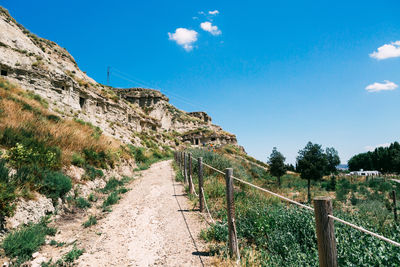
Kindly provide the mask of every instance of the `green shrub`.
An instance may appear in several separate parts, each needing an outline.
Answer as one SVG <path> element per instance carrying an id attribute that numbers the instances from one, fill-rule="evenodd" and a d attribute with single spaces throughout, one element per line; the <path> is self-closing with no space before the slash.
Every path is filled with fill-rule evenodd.
<path id="1" fill-rule="evenodd" d="M 145 163 L 149 160 L 148 159 L 145 155 L 144 150 L 145 152 L 144 148 L 139 147 L 135 147 L 131 145 L 128 145 L 129 150 L 130 148 L 131 155 L 132 153 L 137 164 L 138 163 Z"/>
<path id="2" fill-rule="evenodd" d="M 336 199 L 338 199 L 340 201 L 345 201 L 347 198 L 347 196 L 350 191 L 351 186 L 350 182 L 346 179 L 340 179 L 337 185 L 336 192 Z"/>
<path id="3" fill-rule="evenodd" d="M 40 192 L 50 198 L 55 202 L 59 198 L 63 198 L 66 193 L 70 191 L 72 187 L 72 183 L 70 178 L 66 176 L 59 172 L 52 172 L 52 171 L 47 173 L 45 177 L 41 187 Z"/>
<path id="4" fill-rule="evenodd" d="M 108 180 L 104 188 L 100 190 L 102 191 L 100 192 L 107 193 L 116 190 L 118 187 L 123 185 L 124 184 L 123 182 L 118 180 L 114 178 L 110 178 L 112 179 Z"/>
<path id="5" fill-rule="evenodd" d="M 60 117 L 56 115 L 50 114 L 51 115 L 47 115 L 46 118 L 49 120 L 57 123 L 61 121 L 61 118 Z"/>
<path id="6" fill-rule="evenodd" d="M 8 151 L 6 158 L 9 160 L 10 164 L 18 168 L 24 166 L 33 164 L 38 165 L 44 168 L 51 169 L 55 170 L 60 168 L 61 164 L 61 152 L 58 148 L 54 147 L 47 147 L 42 143 L 37 141 L 34 143 L 29 144 L 31 145 L 26 145 L 18 143 Z"/>
<path id="7" fill-rule="evenodd" d="M 56 240 L 52 239 L 49 244 L 51 246 L 61 247 L 65 245 L 67 243 L 63 242 L 57 242 Z"/>
<path id="8" fill-rule="evenodd" d="M 91 226 L 97 224 L 97 218 L 95 216 L 91 215 L 87 221 L 83 223 L 83 226 L 86 228 Z"/>
<path id="9" fill-rule="evenodd" d="M 68 263 L 72 263 L 80 257 L 84 252 L 83 250 L 79 249 L 77 249 L 74 245 L 74 248 L 69 252 L 65 255 L 63 256 L 63 260 Z"/>
<path id="10" fill-rule="evenodd" d="M 18 262 L 23 262 L 30 259 L 32 254 L 33 253 L 38 250 L 39 247 L 45 243 L 45 239 L 46 235 L 55 235 L 55 229 L 47 226 L 48 222 L 44 218 L 40 223 L 36 224 L 29 224 L 25 226 L 20 229 L 10 233 L 6 236 L 2 244 L 2 248 L 3 248 L 6 255 L 11 258 L 18 258 Z"/>
<path id="11" fill-rule="evenodd" d="M 124 194 L 129 191 L 128 190 L 128 189 L 124 187 L 120 188 L 116 191 L 120 194 Z"/>
<path id="12" fill-rule="evenodd" d="M 75 152 L 72 156 L 72 158 L 71 163 L 76 166 L 80 167 L 84 167 L 86 164 L 85 160 L 80 154 L 76 153 Z"/>
<path id="13" fill-rule="evenodd" d="M 88 200 L 91 202 L 96 202 L 98 200 L 97 196 L 92 193 L 88 196 Z"/>
<path id="14" fill-rule="evenodd" d="M 43 168 L 56 170 L 61 167 L 61 152 L 59 148 L 49 146 L 44 142 L 37 140 L 33 132 L 22 129 L 15 129 L 7 127 L 0 134 L 0 144 L 11 149 L 6 153 L 6 157 L 14 167 L 19 167 L 29 165 L 36 165 Z"/>
<path id="15" fill-rule="evenodd" d="M 0 229 L 3 229 L 4 225 L 4 217 L 12 215 L 15 209 L 15 205 L 13 202 L 16 198 L 16 192 L 15 194 L 16 187 L 14 183 L 10 180 L 8 167 L 6 169 L 5 162 L 5 161 L 1 159 L 0 162 Z"/>
<path id="16" fill-rule="evenodd" d="M 37 185 L 41 183 L 41 182 L 44 178 L 46 174 L 46 171 L 37 165 L 27 165 L 19 168 L 18 168 L 16 173 L 13 177 L 13 180 L 19 185 L 29 184 L 32 185 Z"/>
<path id="17" fill-rule="evenodd" d="M 81 209 L 86 209 L 91 207 L 91 204 L 85 199 L 81 197 L 78 197 L 75 201 L 76 208 L 77 207 Z"/>
<path id="18" fill-rule="evenodd" d="M 92 181 L 96 179 L 96 178 L 100 178 L 104 176 L 104 174 L 102 170 L 101 169 L 97 169 L 92 166 L 86 164 L 85 171 L 86 169 L 84 177 Z"/>
<path id="19" fill-rule="evenodd" d="M 120 198 L 118 194 L 118 192 L 112 192 L 103 203 L 104 204 L 102 206 L 104 210 L 111 205 L 113 205 L 117 203 Z"/>
<path id="20" fill-rule="evenodd" d="M 95 150 L 91 149 L 84 149 L 83 152 L 85 159 L 87 163 L 94 166 L 98 168 L 106 169 L 107 168 L 107 164 L 111 166 L 112 167 L 113 166 L 113 162 L 110 155 L 103 151 L 97 152 Z"/>

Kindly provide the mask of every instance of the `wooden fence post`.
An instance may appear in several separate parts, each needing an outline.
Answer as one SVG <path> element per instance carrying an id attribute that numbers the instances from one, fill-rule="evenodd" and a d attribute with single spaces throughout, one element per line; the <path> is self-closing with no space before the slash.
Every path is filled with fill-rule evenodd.
<path id="1" fill-rule="evenodd" d="M 178 152 L 179 166 L 179 170 L 182 170 L 182 152 L 180 151 Z"/>
<path id="2" fill-rule="evenodd" d="M 397 213 L 396 198 L 396 192 L 394 189 L 392 192 L 393 205 L 394 219 L 396 221 L 398 220 Z"/>
<path id="3" fill-rule="evenodd" d="M 193 181 L 192 180 L 192 154 L 190 153 L 188 153 L 188 172 L 189 188 L 189 193 L 192 194 L 194 193 Z"/>
<path id="4" fill-rule="evenodd" d="M 236 228 L 235 221 L 235 211 L 234 198 L 233 177 L 232 179 L 233 173 L 233 169 L 228 167 L 225 171 L 226 189 L 227 210 L 228 220 L 228 229 L 229 247 L 230 257 L 235 259 L 240 260 L 240 257 L 238 245 Z"/>
<path id="5" fill-rule="evenodd" d="M 182 150 L 180 153 L 180 160 L 181 164 L 180 165 L 181 173 L 183 176 L 183 164 L 184 156 Z"/>
<path id="6" fill-rule="evenodd" d="M 202 157 L 199 157 L 198 160 L 198 175 L 199 193 L 199 208 L 200 212 L 203 212 L 205 204 L 204 202 L 203 185 L 203 168 Z"/>
<path id="7" fill-rule="evenodd" d="M 187 178 L 187 154 L 188 153 L 184 152 L 184 184 L 187 184 L 188 179 Z"/>
<path id="8" fill-rule="evenodd" d="M 332 218 L 328 217 L 328 215 L 332 215 L 332 200 L 328 197 L 318 197 L 314 199 L 314 205 L 316 228 L 318 245 L 319 263 L 319 267 L 337 267 L 337 250 L 335 237 L 334 230 L 334 223 Z"/>

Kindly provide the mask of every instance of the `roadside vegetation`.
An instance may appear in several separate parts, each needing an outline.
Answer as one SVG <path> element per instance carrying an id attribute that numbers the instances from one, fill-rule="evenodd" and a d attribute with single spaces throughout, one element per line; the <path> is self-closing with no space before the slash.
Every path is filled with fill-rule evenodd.
<path id="1" fill-rule="evenodd" d="M 242 260 L 242 264 L 246 266 L 318 266 L 318 255 L 314 217 L 312 212 L 282 202 L 274 197 L 254 189 L 246 185 L 235 182 L 235 193 L 236 223 Z M 333 173 L 329 175 L 323 175 L 320 179 L 310 180 L 310 192 L 312 197 L 321 195 L 333 197 L 334 215 L 394 240 L 400 241 L 400 225 L 394 221 L 392 210 L 393 206 L 389 196 L 393 189 L 400 194 L 400 187 L 398 183 L 376 177 L 367 180 L 363 177 L 340 176 Z M 233 168 L 235 176 L 267 189 L 303 203 L 307 203 L 308 180 L 300 178 L 300 174 L 289 172 L 281 176 L 281 183 L 265 169 L 245 161 L 235 158 L 222 147 L 215 152 L 202 150 L 189 150 L 194 158 L 203 157 L 203 162 L 223 171 L 226 167 Z M 400 249 L 342 224 L 336 223 L 335 229 L 338 251 L 339 266 L 398 266 L 400 262 Z M 222 175 L 204 167 L 204 188 L 206 200 L 212 216 L 218 222 L 202 232 L 201 236 L 210 243 L 211 252 L 220 257 L 221 262 L 229 262 L 227 240 L 228 236 L 225 189 L 225 179 Z M 193 175 L 196 191 L 198 191 L 197 168 L 197 162 L 193 160 Z M 190 199 L 197 205 L 197 196 L 188 194 Z M 177 180 L 183 180 L 182 174 L 177 171 Z M 331 149 L 326 155 L 335 154 Z"/>
<path id="2" fill-rule="evenodd" d="M 38 95 L 21 89 L 0 76 L 0 231 L 4 228 L 5 218 L 13 216 L 18 198 L 34 199 L 36 192 L 44 195 L 52 200 L 56 206 L 60 199 L 65 203 L 70 203 L 71 212 L 88 209 L 94 206 L 99 198 L 104 199 L 99 208 L 105 211 L 111 211 L 110 207 L 118 201 L 123 193 L 128 191 L 124 186 L 131 178 L 125 178 L 120 181 L 113 178 L 108 180 L 106 187 L 98 192 L 94 192 L 86 198 L 79 196 L 74 185 L 83 182 L 73 180 L 63 172 L 65 168 L 74 165 L 85 170 L 82 180 L 108 179 L 104 176 L 105 170 L 116 167 L 122 160 L 135 159 L 139 170 L 147 169 L 152 163 L 172 157 L 172 152 L 168 147 L 162 148 L 153 139 L 142 133 L 144 148 L 122 145 L 117 141 L 104 135 L 99 127 L 79 119 L 64 119 L 49 111 L 47 101 Z M 45 236 L 49 234 L 45 227 L 48 223 L 42 222 L 38 224 L 29 224 L 9 233 L 1 244 L 1 254 L 11 258 L 13 262 L 22 262 L 30 259 L 32 253 L 44 244 Z M 80 254 L 77 249 L 64 257 L 62 263 L 69 263 Z M 91 215 L 82 227 L 89 227 L 97 223 L 97 218 Z M 20 238 L 27 239 L 26 245 Z M 73 189 L 73 194 L 68 194 Z"/>
<path id="3" fill-rule="evenodd" d="M 30 259 L 32 254 L 37 251 L 40 246 L 44 244 L 47 235 L 54 236 L 56 232 L 56 229 L 47 226 L 49 222 L 48 218 L 43 218 L 39 223 L 35 224 L 29 224 L 24 226 L 13 232 L 8 234 L 3 241 L 2 247 L 6 256 L 17 259 L 15 263 L 18 265 Z"/>

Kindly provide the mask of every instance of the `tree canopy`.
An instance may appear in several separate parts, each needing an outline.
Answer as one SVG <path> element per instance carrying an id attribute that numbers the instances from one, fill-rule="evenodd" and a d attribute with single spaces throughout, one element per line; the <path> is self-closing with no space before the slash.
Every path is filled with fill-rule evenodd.
<path id="1" fill-rule="evenodd" d="M 361 169 L 368 170 L 377 170 L 383 173 L 389 173 L 387 172 L 396 173 L 400 173 L 400 145 L 398 142 L 394 142 L 387 147 L 379 147 L 372 151 L 358 154 L 352 157 L 348 162 L 349 170 L 352 171 L 357 171 Z"/>
<path id="2" fill-rule="evenodd" d="M 321 145 L 308 142 L 304 149 L 300 150 L 298 153 L 297 162 L 297 166 L 296 171 L 300 172 L 301 178 L 306 179 L 317 180 L 321 179 L 326 172 L 327 167 L 328 163 L 326 155 L 323 150 Z"/>
<path id="3" fill-rule="evenodd" d="M 278 178 L 278 185 L 280 185 L 280 177 L 286 173 L 285 158 L 277 149 L 278 148 L 274 147 L 272 152 L 269 158 L 268 162 L 269 166 L 269 170 L 272 175 Z"/>
<path id="4" fill-rule="evenodd" d="M 337 167 L 340 163 L 340 159 L 338 153 L 338 152 L 335 148 L 331 147 L 332 148 L 326 148 L 325 152 L 327 161 L 327 165 L 326 167 L 325 174 L 337 173 Z"/>

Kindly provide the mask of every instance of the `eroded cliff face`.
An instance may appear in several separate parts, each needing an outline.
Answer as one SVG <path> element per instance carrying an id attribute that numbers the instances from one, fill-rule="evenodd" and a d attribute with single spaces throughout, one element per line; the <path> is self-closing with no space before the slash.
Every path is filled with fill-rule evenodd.
<path id="1" fill-rule="evenodd" d="M 79 69 L 73 57 L 63 48 L 51 41 L 37 37 L 15 21 L 4 8 L 0 7 L 0 71 L 2 76 L 18 84 L 24 89 L 31 90 L 43 97 L 48 101 L 50 109 L 58 113 L 63 117 L 81 119 L 101 128 L 105 134 L 127 143 L 142 145 L 141 139 L 138 133 L 150 135 L 161 145 L 175 146 L 185 141 L 195 144 L 210 142 L 218 144 L 236 144 L 236 136 L 222 131 L 221 127 L 212 124 L 211 119 L 206 113 L 202 112 L 187 113 L 178 109 L 169 103 L 169 99 L 159 91 L 141 88 L 118 89 L 99 84 Z"/>

